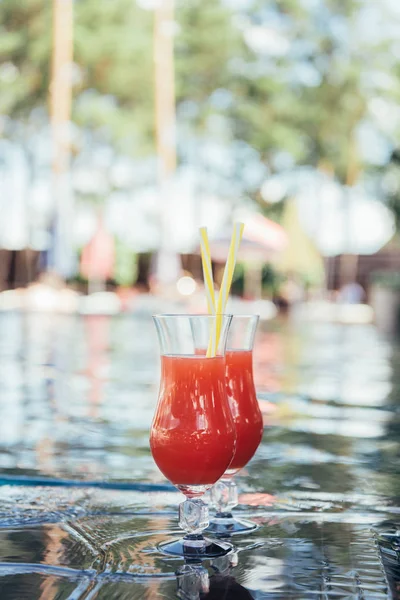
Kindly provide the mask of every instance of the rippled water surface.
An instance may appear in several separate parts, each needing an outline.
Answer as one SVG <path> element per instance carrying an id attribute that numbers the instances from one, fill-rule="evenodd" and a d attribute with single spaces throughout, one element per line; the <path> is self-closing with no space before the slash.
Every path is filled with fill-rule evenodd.
<path id="1" fill-rule="evenodd" d="M 158 393 L 158 347 L 149 317 L 56 316 L 37 314 L 4 313 L 0 315 L 0 563 L 0 600 L 92 600 L 176 598 L 179 587 L 182 598 L 329 599 L 363 599 L 400 598 L 400 354 L 398 345 L 380 336 L 373 326 L 301 323 L 294 320 L 262 324 L 255 353 L 255 373 L 265 425 L 263 443 L 239 480 L 241 505 L 238 511 L 260 524 L 257 532 L 235 538 L 236 552 L 227 558 L 202 564 L 177 577 L 183 561 L 168 558 L 157 552 L 157 544 L 177 532 L 176 508 L 181 498 L 162 477 L 152 461 L 148 445 L 148 432 Z"/>

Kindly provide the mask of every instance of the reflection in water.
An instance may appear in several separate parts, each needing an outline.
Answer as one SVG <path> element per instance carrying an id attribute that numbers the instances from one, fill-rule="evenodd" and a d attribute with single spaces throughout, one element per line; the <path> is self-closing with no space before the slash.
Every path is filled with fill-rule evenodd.
<path id="1" fill-rule="evenodd" d="M 255 534 L 237 539 L 241 558 L 236 567 L 224 559 L 201 565 L 209 574 L 200 581 L 200 598 L 256 597 L 302 599 L 323 597 L 384 599 L 389 581 L 393 598 L 399 597 L 400 397 L 400 347 L 380 337 L 372 326 L 278 324 L 270 322 L 261 327 L 255 352 L 255 374 L 268 427 L 255 457 L 239 477 L 242 516 L 255 520 L 261 526 Z M 0 467 L 3 478 L 21 483 L 20 477 L 45 476 L 98 480 L 109 485 L 139 483 L 166 484 L 150 457 L 148 435 L 158 393 L 158 350 L 151 319 L 130 317 L 85 317 L 37 314 L 0 313 Z M 180 500 L 177 493 L 120 491 L 90 488 L 45 488 L 1 486 L 0 491 L 0 600 L 35 600 L 81 598 L 97 600 L 139 600 L 162 597 L 172 600 L 177 594 L 176 563 L 157 552 L 157 543 L 177 534 L 176 507 Z M 193 577 L 185 593 L 195 588 Z"/>
<path id="2" fill-rule="evenodd" d="M 102 315 L 92 315 L 85 318 L 87 346 L 87 367 L 86 374 L 90 387 L 88 395 L 88 413 L 90 417 L 97 418 L 99 415 L 99 409 L 103 400 L 103 390 L 109 366 L 109 347 L 110 319 Z"/>
<path id="3" fill-rule="evenodd" d="M 157 340 L 150 318 L 60 315 L 4 313 L 0 315 L 2 335 L 0 342 L 0 466 L 4 473 L 115 481 L 164 481 L 149 454 L 148 431 L 156 404 L 159 377 Z M 374 493 L 398 494 L 398 424 L 400 353 L 395 346 L 382 339 L 371 326 L 315 325 L 263 323 L 258 334 L 255 352 L 255 379 L 260 390 L 280 390 L 279 395 L 261 393 L 266 425 L 264 439 L 245 475 L 254 492 L 275 494 L 277 490 L 295 489 L 349 492 L 362 492 L 367 477 Z M 386 436 L 391 444 L 380 441 Z"/>
<path id="4" fill-rule="evenodd" d="M 207 569 L 200 563 L 187 563 L 176 572 L 177 585 L 177 597 L 183 600 L 198 600 L 203 597 L 209 591 L 210 587 L 209 575 Z"/>
<path id="5" fill-rule="evenodd" d="M 176 597 L 197 600 L 217 598 L 284 598 L 302 600 L 309 597 L 357 599 L 368 598 L 375 600 L 387 598 L 387 583 L 381 559 L 394 590 L 399 580 L 399 527 L 395 520 L 386 523 L 374 504 L 352 505 L 349 500 L 344 507 L 340 494 L 335 498 L 329 494 L 312 506 L 309 497 L 280 506 L 280 511 L 259 511 L 259 530 L 254 534 L 237 538 L 237 553 L 199 564 L 189 563 L 180 567 L 182 562 L 165 557 L 155 548 L 160 540 L 176 533 L 171 527 L 176 516 L 164 510 L 160 498 L 151 509 L 145 509 L 147 494 L 133 498 L 126 492 L 113 493 L 98 489 L 88 496 L 83 490 L 73 503 L 76 508 L 86 498 L 85 510 L 67 516 L 63 511 L 72 489 L 44 491 L 14 491 L 14 501 L 7 517 L 3 514 L 0 532 L 0 600 L 46 600 L 48 594 L 50 598 L 86 600 L 85 593 L 94 600 L 128 600 L 162 598 L 172 600 Z M 61 593 L 72 581 L 75 587 L 72 597 Z M 15 588 L 5 588 L 6 577 L 14 578 Z M 10 492 L 4 489 L 0 491 L 4 505 Z"/>
<path id="6" fill-rule="evenodd" d="M 210 566 L 214 572 L 211 576 L 202 563 L 186 563 L 176 572 L 177 586 L 177 597 L 183 600 L 251 600 L 253 597 L 247 589 L 238 583 L 234 577 L 230 574 L 233 567 L 237 566 L 238 562 L 238 554 L 235 553 L 212 560 Z"/>
<path id="7" fill-rule="evenodd" d="M 266 325 L 260 322 L 253 354 L 254 378 L 256 387 L 258 391 L 279 392 L 282 388 L 281 376 L 283 369 L 283 350 L 282 337 L 280 333 L 266 330 Z"/>
<path id="8" fill-rule="evenodd" d="M 210 580 L 210 588 L 208 593 L 204 596 L 204 600 L 252 600 L 253 598 L 252 594 L 247 589 L 241 585 L 231 576 L 225 576 L 215 575 Z"/>
<path id="9" fill-rule="evenodd" d="M 63 547 L 62 545 L 63 541 L 67 536 L 67 532 L 61 528 L 57 531 L 53 531 L 51 535 L 46 538 L 44 546 L 43 560 L 44 564 L 53 565 L 58 563 L 63 553 Z M 54 581 L 50 578 L 46 578 L 40 585 L 40 595 L 37 600 L 47 600 L 52 597 L 52 593 L 54 592 Z"/>
<path id="10" fill-rule="evenodd" d="M 375 528 L 380 553 L 389 585 L 391 589 L 392 596 L 395 600 L 400 597 L 400 523 L 392 522 L 384 522 Z"/>

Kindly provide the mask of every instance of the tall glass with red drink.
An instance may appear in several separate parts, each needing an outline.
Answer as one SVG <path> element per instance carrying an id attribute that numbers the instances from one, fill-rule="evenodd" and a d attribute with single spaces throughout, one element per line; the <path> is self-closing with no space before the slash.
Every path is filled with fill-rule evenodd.
<path id="1" fill-rule="evenodd" d="M 232 461 L 221 480 L 213 488 L 211 494 L 212 501 L 218 510 L 207 531 L 221 535 L 233 534 L 253 530 L 257 528 L 255 524 L 246 520 L 239 520 L 234 518 L 231 511 L 238 504 L 238 494 L 236 484 L 233 480 L 233 476 L 239 471 L 246 466 L 255 453 L 261 441 L 263 432 L 263 421 L 256 395 L 253 374 L 253 346 L 259 317 L 255 315 L 248 316 L 234 315 L 229 329 L 225 360 L 226 386 L 231 412 L 235 426 L 236 434 L 236 447 Z"/>
<path id="2" fill-rule="evenodd" d="M 208 508 L 201 498 L 221 477 L 229 467 L 235 452 L 236 436 L 232 414 L 229 406 L 225 381 L 225 346 L 232 316 L 221 315 L 221 331 L 215 356 L 207 357 L 206 350 L 216 317 L 195 315 L 162 315 L 154 317 L 161 348 L 161 382 L 158 403 L 151 428 L 150 445 L 153 457 L 160 471 L 186 496 L 186 501 L 179 506 L 179 524 L 187 532 L 183 539 L 161 544 L 160 549 L 169 554 L 197 558 L 221 556 L 231 549 L 230 545 L 217 543 L 203 538 L 202 533 L 208 526 Z"/>

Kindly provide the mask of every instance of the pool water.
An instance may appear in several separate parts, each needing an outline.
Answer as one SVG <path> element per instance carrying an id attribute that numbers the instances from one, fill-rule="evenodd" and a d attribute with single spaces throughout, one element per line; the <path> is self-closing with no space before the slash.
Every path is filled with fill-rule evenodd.
<path id="1" fill-rule="evenodd" d="M 145 315 L 116 317 L 10 313 L 0 313 L 0 600 L 82 600 L 154 598 L 188 598 L 325 599 L 329 598 L 358 599 L 400 598 L 400 346 L 381 336 L 373 326 L 302 322 L 292 319 L 262 323 L 255 348 L 255 376 L 265 427 L 262 444 L 250 464 L 237 479 L 241 491 L 239 513 L 259 524 L 257 532 L 234 538 L 235 552 L 230 557 L 191 568 L 182 574 L 182 560 L 165 557 L 157 549 L 158 543 L 178 533 L 176 509 L 182 498 L 159 473 L 149 453 L 148 432 L 157 399 L 159 370 L 158 346 L 150 317 Z"/>

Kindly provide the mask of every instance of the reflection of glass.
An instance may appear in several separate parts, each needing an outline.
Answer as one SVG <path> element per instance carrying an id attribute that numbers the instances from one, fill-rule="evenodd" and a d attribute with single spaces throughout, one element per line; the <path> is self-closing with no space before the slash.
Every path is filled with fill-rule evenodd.
<path id="1" fill-rule="evenodd" d="M 246 316 L 238 315 L 233 317 L 228 336 L 226 355 L 226 383 L 230 407 L 236 430 L 236 448 L 232 462 L 222 478 L 213 488 L 211 492 L 212 503 L 217 507 L 217 512 L 207 531 L 220 535 L 229 535 L 253 530 L 258 527 L 249 521 L 235 519 L 231 511 L 238 503 L 238 495 L 236 483 L 232 479 L 233 475 L 245 467 L 255 453 L 261 441 L 263 430 L 263 418 L 257 400 L 253 376 L 253 358 L 252 353 L 258 321 L 258 315 Z"/>
<path id="2" fill-rule="evenodd" d="M 225 348 L 231 317 L 226 315 L 221 316 L 222 327 L 216 356 L 208 359 L 202 351 L 206 347 L 216 317 L 183 315 L 162 315 L 154 317 L 161 348 L 161 383 L 158 403 L 151 430 L 150 445 L 154 460 L 161 471 L 187 498 L 179 507 L 179 525 L 187 532 L 183 540 L 161 544 L 160 549 L 169 554 L 191 557 L 212 557 L 226 554 L 232 547 L 228 544 L 212 542 L 203 538 L 202 533 L 208 526 L 208 508 L 201 498 L 223 474 L 231 462 L 235 447 L 235 430 L 227 398 L 225 382 Z"/>
<path id="3" fill-rule="evenodd" d="M 238 552 L 232 552 L 227 555 L 218 557 L 211 561 L 211 566 L 214 571 L 220 575 L 229 575 L 232 569 L 237 566 L 239 561 Z"/>
<path id="4" fill-rule="evenodd" d="M 187 562 L 176 572 L 177 582 L 177 597 L 183 600 L 251 600 L 252 596 L 249 591 L 237 582 L 234 577 L 230 574 L 232 570 L 238 564 L 238 557 L 237 553 L 231 554 L 217 558 L 211 561 L 210 565 L 215 574 L 210 577 L 208 572 L 201 562 Z"/>
<path id="5" fill-rule="evenodd" d="M 183 600 L 199 600 L 203 595 L 209 591 L 209 575 L 207 569 L 200 563 L 185 563 L 185 565 L 178 570 L 176 574 L 177 580 L 177 597 Z"/>

